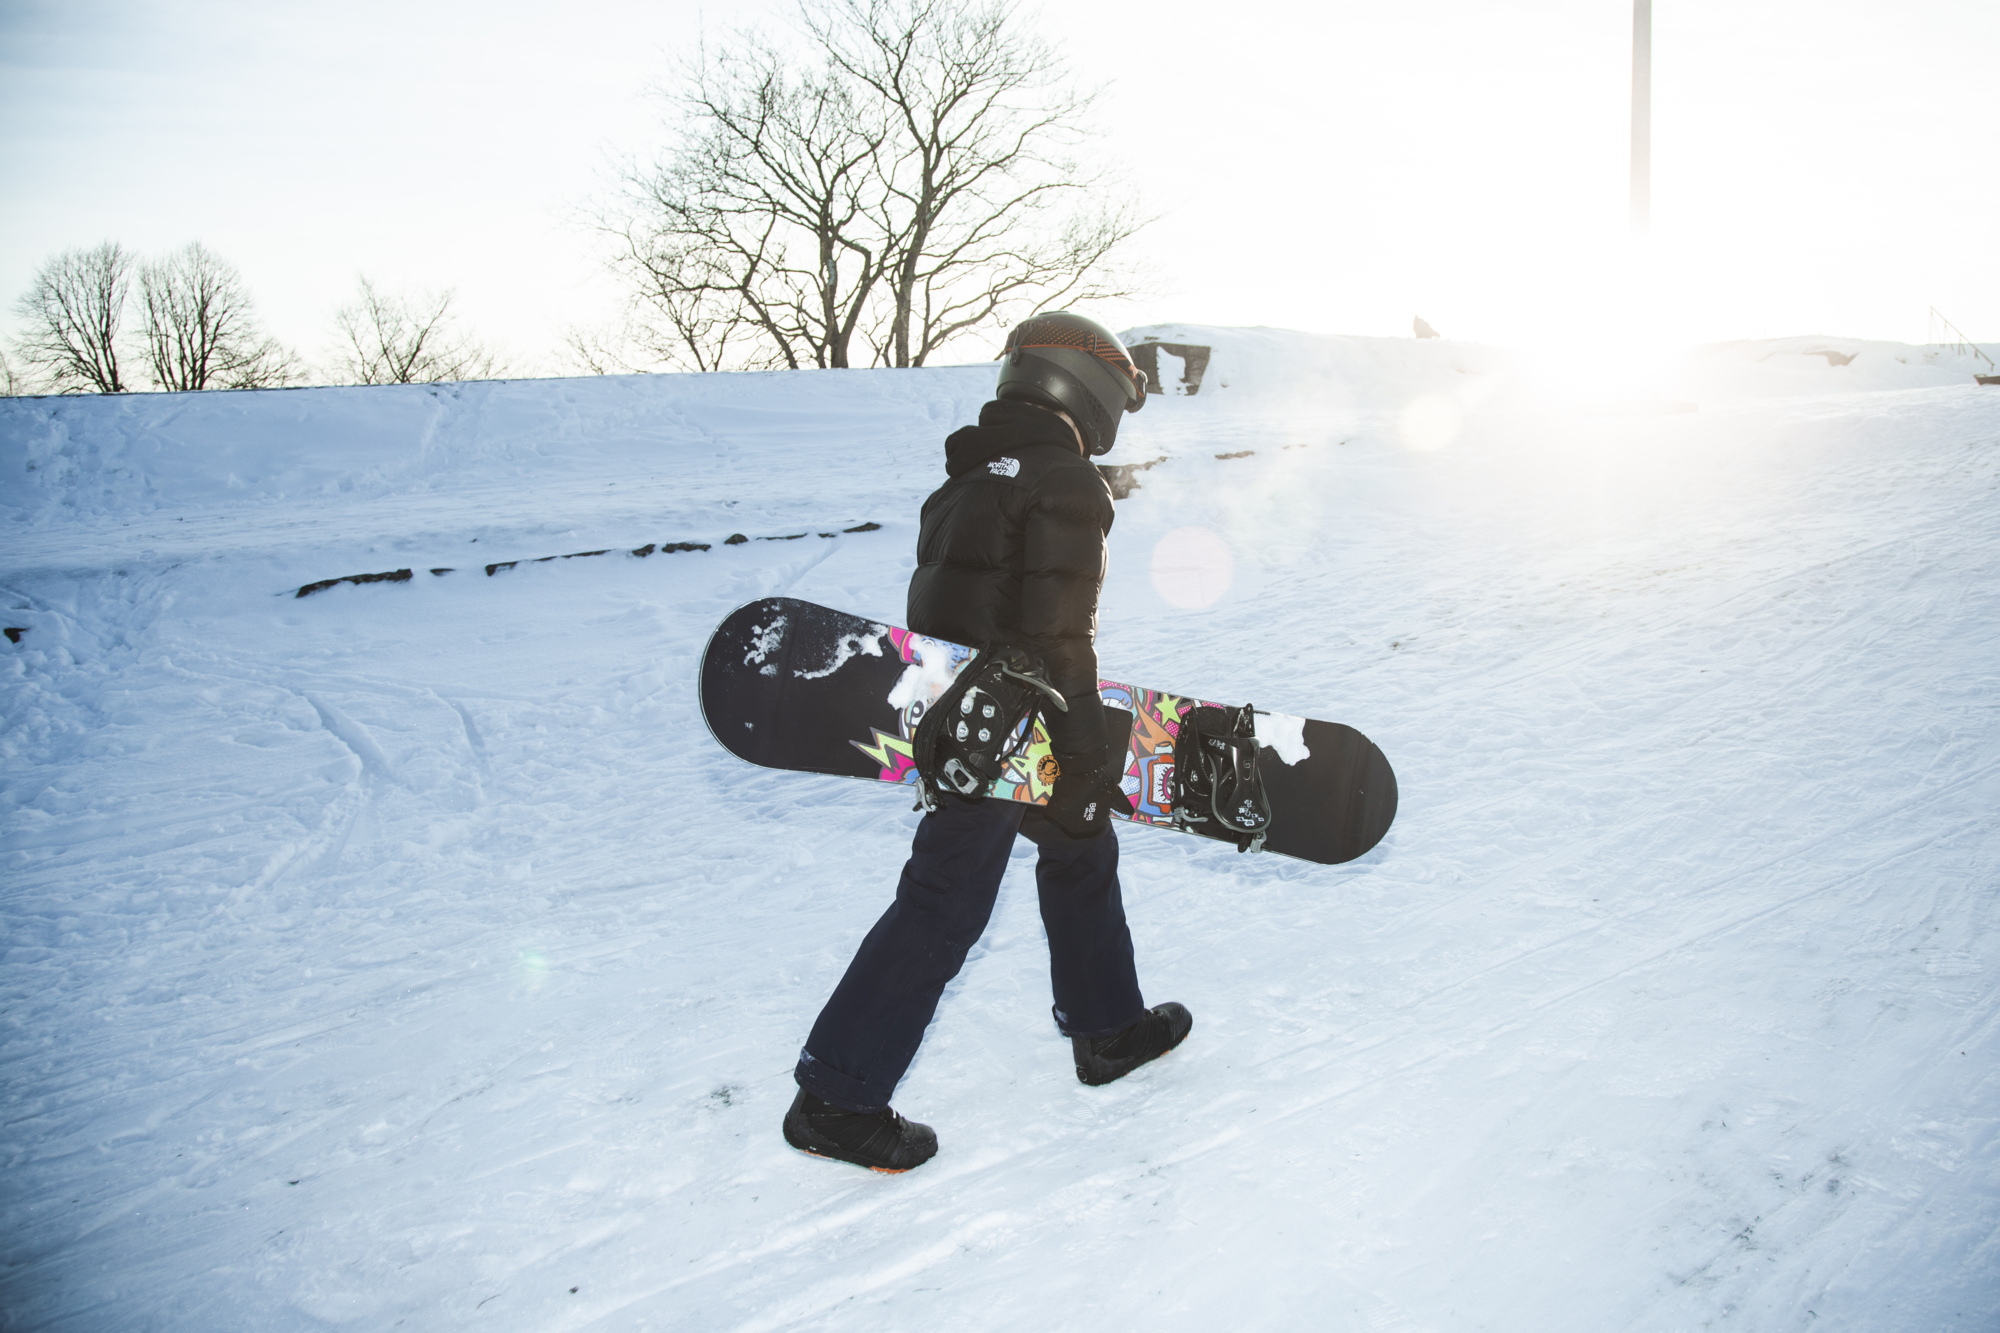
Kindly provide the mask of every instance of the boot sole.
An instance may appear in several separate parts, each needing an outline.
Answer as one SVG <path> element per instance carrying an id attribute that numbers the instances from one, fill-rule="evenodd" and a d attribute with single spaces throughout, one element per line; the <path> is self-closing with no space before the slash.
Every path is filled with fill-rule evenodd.
<path id="1" fill-rule="evenodd" d="M 1088 1077 L 1083 1066 L 1075 1066 L 1079 1082 L 1086 1086 L 1095 1087 L 1107 1086 L 1171 1054 L 1192 1035 L 1192 1025 L 1189 1030 L 1159 1054 L 1109 1078 L 1095 1081 Z"/>
<path id="2" fill-rule="evenodd" d="M 1178 1042 L 1175 1047 L 1170 1047 L 1159 1055 L 1110 1078 L 1094 1081 L 1087 1077 L 1083 1068 L 1079 1066 L 1075 1069 L 1079 1080 L 1084 1086 L 1095 1087 L 1107 1086 L 1172 1054 L 1178 1047 Z"/>
<path id="3" fill-rule="evenodd" d="M 859 1166 L 882 1174 L 903 1174 L 924 1163 L 920 1162 L 908 1167 L 893 1167 L 877 1165 L 846 1154 L 836 1148 L 822 1148 L 812 1143 L 806 1132 L 796 1130 L 788 1117 L 783 1127 L 784 1136 L 789 1146 L 802 1153 L 822 1160 L 833 1161 Z M 931 1159 L 927 1157 L 922 1160 L 926 1162 Z"/>
<path id="4" fill-rule="evenodd" d="M 804 1155 L 811 1156 L 820 1160 L 833 1161 L 860 1166 L 877 1173 L 890 1175 L 907 1173 L 914 1168 L 898 1168 L 878 1166 L 866 1163 L 858 1162 L 851 1158 L 837 1156 L 810 1148 L 797 1148 Z"/>

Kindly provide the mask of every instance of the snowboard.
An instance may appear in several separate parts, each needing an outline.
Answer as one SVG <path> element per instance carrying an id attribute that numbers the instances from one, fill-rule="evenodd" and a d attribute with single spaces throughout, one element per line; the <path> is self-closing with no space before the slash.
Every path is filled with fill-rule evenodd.
<path id="1" fill-rule="evenodd" d="M 724 749 L 757 766 L 902 784 L 914 791 L 917 780 L 911 742 L 924 711 L 975 656 L 974 649 L 792 598 L 752 601 L 730 614 L 712 634 L 701 664 L 700 699 L 706 724 Z M 1398 785 L 1386 757 L 1364 734 L 1344 724 L 1258 712 L 1259 769 L 1274 816 L 1262 850 L 1323 864 L 1340 864 L 1365 854 L 1383 838 L 1396 814 Z M 1210 701 L 1107 679 L 1098 682 L 1104 704 L 1132 716 L 1124 789 L 1136 808 L 1128 821 L 1174 829 L 1170 780 L 1180 716 L 1185 708 Z M 1035 735 L 994 783 L 986 798 L 1045 804 L 1054 767 L 1039 718 L 1030 720 Z"/>

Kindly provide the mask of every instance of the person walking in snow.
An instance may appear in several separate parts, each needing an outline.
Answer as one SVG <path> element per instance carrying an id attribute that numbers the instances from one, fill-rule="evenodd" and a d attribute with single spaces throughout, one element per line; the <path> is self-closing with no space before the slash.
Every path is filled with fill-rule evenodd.
<path id="1" fill-rule="evenodd" d="M 1118 843 L 1107 819 L 1111 808 L 1133 809 L 1121 789 L 1127 738 L 1110 736 L 1097 688 L 1096 621 L 1114 512 L 1111 492 L 1090 459 L 1111 449 L 1121 417 L 1144 406 L 1146 381 L 1117 337 L 1098 323 L 1064 311 L 1027 319 L 1007 336 L 995 399 L 944 442 L 948 480 L 923 503 L 916 570 L 908 594 L 908 627 L 920 634 L 978 647 L 1012 646 L 1033 653 L 1070 706 L 1043 716 L 1059 771 L 1046 807 L 945 794 L 920 823 L 893 902 L 873 927 L 810 1031 L 793 1073 L 800 1090 L 782 1122 L 787 1143 L 810 1154 L 897 1173 L 922 1164 L 938 1151 L 935 1132 L 890 1110 L 892 1094 L 915 1055 L 943 991 L 985 929 L 1017 834 L 1036 844 L 1039 902 L 1050 949 L 1055 1021 L 1071 1042 L 1077 1077 L 1088 1086 L 1108 1083 L 1177 1047 L 1193 1027 L 1189 1010 L 1176 1003 L 1144 1006 L 1117 875 Z"/>

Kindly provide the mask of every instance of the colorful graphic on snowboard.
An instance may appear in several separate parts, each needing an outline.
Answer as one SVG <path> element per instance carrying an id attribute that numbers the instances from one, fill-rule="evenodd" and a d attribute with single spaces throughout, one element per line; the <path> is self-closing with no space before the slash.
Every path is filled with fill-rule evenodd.
<path id="1" fill-rule="evenodd" d="M 723 748 L 760 766 L 916 785 L 912 738 L 924 713 L 975 655 L 972 649 L 794 599 L 774 597 L 740 607 L 717 628 L 704 655 L 700 685 L 704 717 Z M 1349 726 L 1277 714 L 1258 715 L 1259 773 L 1276 814 L 1265 850 L 1327 864 L 1364 855 L 1386 832 L 1397 808 L 1395 776 L 1378 748 Z M 1134 716 L 1123 788 L 1136 807 L 1130 821 L 1174 827 L 1171 802 L 1173 751 L 1182 709 L 1208 701 L 1100 679 L 1103 701 Z M 1009 761 L 988 797 L 1045 804 L 1053 771 L 1048 738 L 1035 718 L 1031 741 Z"/>

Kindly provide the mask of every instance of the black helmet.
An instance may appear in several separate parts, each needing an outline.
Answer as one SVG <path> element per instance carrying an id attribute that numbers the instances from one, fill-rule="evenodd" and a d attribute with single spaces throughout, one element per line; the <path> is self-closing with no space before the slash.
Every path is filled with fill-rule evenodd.
<path id="1" fill-rule="evenodd" d="M 1139 411 L 1146 399 L 1146 380 L 1117 336 L 1097 322 L 1064 310 L 1035 315 L 1013 329 L 1006 340 L 996 393 L 998 398 L 1025 402 L 1066 412 L 1080 428 L 1089 455 L 1102 455 L 1112 448 L 1122 413 Z"/>

